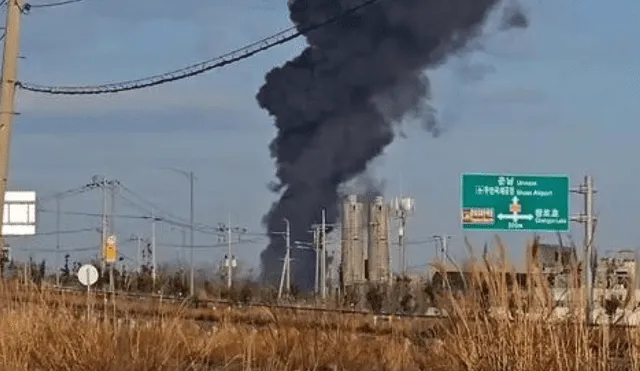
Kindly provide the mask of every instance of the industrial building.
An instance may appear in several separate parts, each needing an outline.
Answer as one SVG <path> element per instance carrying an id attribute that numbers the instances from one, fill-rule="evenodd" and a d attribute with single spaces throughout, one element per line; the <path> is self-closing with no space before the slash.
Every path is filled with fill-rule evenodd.
<path id="1" fill-rule="evenodd" d="M 369 204 L 368 235 L 367 276 L 368 282 L 379 283 L 384 283 L 390 281 L 390 262 L 389 229 L 389 206 L 385 205 L 382 197 L 376 197 L 374 201 Z"/>
<path id="2" fill-rule="evenodd" d="M 584 285 L 582 258 L 582 251 L 572 246 L 539 243 L 528 247 L 526 257 L 526 271 L 506 271 L 508 285 L 515 283 L 525 290 L 529 287 L 534 297 L 543 297 L 545 293 L 549 293 L 558 306 L 568 306 L 577 300 L 582 300 Z M 628 309 L 636 308 L 640 303 L 640 263 L 636 250 L 611 250 L 595 261 L 593 296 L 596 307 L 604 307 L 606 300 L 616 299 Z M 465 290 L 465 281 L 470 282 L 472 274 L 469 270 L 462 272 L 448 269 L 444 272 L 436 272 L 431 279 L 435 287 L 444 287 L 443 283 L 446 277 L 448 287 L 455 290 Z"/>
<path id="3" fill-rule="evenodd" d="M 359 200 L 357 196 L 351 195 L 344 199 L 341 209 L 342 230 L 340 274 L 342 287 L 352 287 L 370 282 L 379 283 L 385 283 L 390 281 L 390 275 L 389 206 L 385 204 L 383 197 L 377 197 L 371 201 Z"/>
<path id="4" fill-rule="evenodd" d="M 345 287 L 365 283 L 365 267 L 366 253 L 367 231 L 365 205 L 354 195 L 349 195 L 343 202 L 341 210 L 342 229 L 341 238 L 341 262 L 340 267 L 342 286 Z"/>

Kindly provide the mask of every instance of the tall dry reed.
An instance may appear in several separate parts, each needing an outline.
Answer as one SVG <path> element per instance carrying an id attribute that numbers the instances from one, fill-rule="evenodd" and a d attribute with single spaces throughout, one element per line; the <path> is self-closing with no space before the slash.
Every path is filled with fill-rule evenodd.
<path id="1" fill-rule="evenodd" d="M 587 327 L 578 320 L 582 316 L 580 296 L 570 305 L 574 315 L 559 320 L 550 318 L 556 307 L 544 282 L 532 280 L 524 287 L 508 283 L 506 277 L 514 272 L 506 263 L 506 249 L 497 241 L 498 258 L 486 255 L 474 259 L 466 279 L 467 290 L 463 295 L 447 289 L 436 300 L 450 316 L 444 320 L 396 319 L 384 329 L 374 328 L 372 319 L 318 314 L 298 314 L 280 310 L 199 309 L 216 313 L 215 322 L 198 322 L 186 317 L 187 309 L 163 309 L 156 305 L 157 314 L 141 315 L 134 310 L 117 312 L 117 321 L 113 317 L 113 312 L 95 307 L 91 319 L 87 319 L 83 307 L 67 296 L 41 292 L 20 286 L 5 286 L 0 289 L 0 305 L 3 311 L 0 321 L 0 370 L 116 370 L 120 371 L 229 370 L 436 370 L 513 371 L 640 370 L 640 335 L 634 329 L 605 326 Z M 537 317 L 526 313 L 536 311 Z"/>

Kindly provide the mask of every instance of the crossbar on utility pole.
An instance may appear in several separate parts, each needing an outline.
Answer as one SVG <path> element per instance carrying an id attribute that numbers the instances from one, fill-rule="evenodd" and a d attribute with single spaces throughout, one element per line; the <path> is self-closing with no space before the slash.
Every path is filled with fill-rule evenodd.
<path id="1" fill-rule="evenodd" d="M 17 62 L 19 57 L 20 41 L 20 25 L 22 9 L 21 0 L 8 0 L 5 30 L 5 37 L 1 75 L 0 100 L 0 196 L 3 201 L 8 185 L 10 158 L 10 145 L 12 132 L 13 120 L 16 114 L 15 109 L 15 94 L 17 82 Z M 4 238 L 0 231 L 0 247 L 4 248 L 6 245 Z M 0 206 L 0 220 L 4 220 L 4 208 Z"/>

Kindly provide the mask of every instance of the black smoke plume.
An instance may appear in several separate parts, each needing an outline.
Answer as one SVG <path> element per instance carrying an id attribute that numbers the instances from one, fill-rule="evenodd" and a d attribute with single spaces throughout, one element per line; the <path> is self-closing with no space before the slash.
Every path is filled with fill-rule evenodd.
<path id="1" fill-rule="evenodd" d="M 258 103 L 274 117 L 278 132 L 270 147 L 272 157 L 276 160 L 278 182 L 271 189 L 282 194 L 262 220 L 272 237 L 268 246 L 261 254 L 263 279 L 274 284 L 279 279 L 284 253 L 284 238 L 275 232 L 284 232 L 286 217 L 291 221 L 291 241 L 307 241 L 311 240 L 310 225 L 320 221 L 322 207 L 326 209 L 328 224 L 338 220 L 339 186 L 366 170 L 368 163 L 379 155 L 394 138 L 394 124 L 408 116 L 422 121 L 424 126 L 436 136 L 439 132 L 435 111 L 429 104 L 430 86 L 423 70 L 439 66 L 479 34 L 486 19 L 501 0 L 381 0 L 355 13 L 347 14 L 336 22 L 306 34 L 308 46 L 299 56 L 268 73 L 264 84 L 257 95 Z M 290 18 L 299 29 L 322 22 L 361 4 L 364 0 L 290 0 L 289 4 Z M 292 270 L 294 281 L 302 291 L 313 288 L 316 255 L 312 251 L 294 250 Z M 507 16 L 506 23 L 516 27 L 526 24 L 517 12 Z"/>

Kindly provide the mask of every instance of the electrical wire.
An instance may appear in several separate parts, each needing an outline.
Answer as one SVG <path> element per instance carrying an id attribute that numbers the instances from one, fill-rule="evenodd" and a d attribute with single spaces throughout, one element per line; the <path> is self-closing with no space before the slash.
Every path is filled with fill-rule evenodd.
<path id="1" fill-rule="evenodd" d="M 27 4 L 29 5 L 31 9 L 42 8 L 56 7 L 84 1 L 85 0 L 62 0 L 64 1 L 55 2 L 40 4 Z"/>
<path id="2" fill-rule="evenodd" d="M 61 253 L 70 252 L 85 252 L 90 251 L 99 250 L 99 246 L 92 246 L 90 247 L 67 248 L 54 249 L 56 248 L 50 249 L 33 248 L 19 249 L 19 250 L 31 253 L 33 252 L 44 253 L 53 253 L 57 252 Z"/>
<path id="3" fill-rule="evenodd" d="M 351 7 L 336 15 L 322 22 L 309 25 L 297 31 L 295 27 L 291 27 L 258 41 L 206 61 L 164 73 L 134 80 L 130 80 L 99 85 L 75 86 L 49 86 L 39 85 L 27 82 L 17 82 L 16 85 L 24 90 L 54 95 L 91 95 L 115 93 L 147 88 L 188 78 L 247 59 L 257 54 L 286 43 L 319 29 L 332 24 L 343 18 L 382 0 L 366 0 L 358 5 Z"/>
<path id="4" fill-rule="evenodd" d="M 145 204 L 148 206 L 143 206 L 127 197 L 121 194 L 118 194 L 120 198 L 126 202 L 135 209 L 149 215 L 165 214 L 167 216 L 160 219 L 161 221 L 174 226 L 185 228 L 191 228 L 189 221 L 166 210 L 135 192 L 129 188 L 119 183 L 120 188 L 122 189 L 131 196 L 140 202 Z M 227 234 L 219 227 L 215 227 L 199 223 L 194 223 L 194 230 L 206 234 L 221 236 Z"/>
<path id="5" fill-rule="evenodd" d="M 109 215 L 114 218 L 140 220 L 153 220 L 167 224 L 175 227 L 186 228 L 191 228 L 190 223 L 185 219 L 175 215 L 143 197 L 129 188 L 123 185 L 120 181 L 113 180 L 128 196 L 122 194 L 122 192 L 117 193 L 118 198 L 129 206 L 145 215 L 119 214 Z M 38 203 L 46 202 L 52 199 L 70 197 L 101 187 L 100 183 L 91 183 L 86 185 L 75 188 L 65 191 L 55 193 L 39 199 Z M 211 226 L 199 223 L 194 224 L 194 225 L 194 230 L 203 234 L 212 235 L 219 237 L 225 237 L 227 233 L 221 226 Z M 36 211 L 44 213 L 58 213 L 62 215 L 78 216 L 102 218 L 104 214 L 98 213 L 75 211 L 61 211 L 38 207 Z M 265 237 L 269 235 L 265 233 L 252 233 L 244 231 L 240 234 L 244 236 Z M 52 235 L 58 232 L 51 232 Z M 131 199 L 135 198 L 138 202 Z M 147 206 L 140 205 L 145 203 Z"/>
<path id="6" fill-rule="evenodd" d="M 122 194 L 118 194 L 119 198 L 133 208 L 145 214 L 152 215 L 154 216 L 144 216 L 145 219 L 158 221 L 176 227 L 186 228 L 190 228 L 190 224 L 186 222 L 177 221 L 170 217 L 160 217 L 155 211 L 155 207 L 152 211 L 140 205 Z M 204 234 L 220 236 L 220 233 L 214 231 L 212 227 L 201 225 L 200 226 L 194 225 L 194 230 Z"/>
<path id="7" fill-rule="evenodd" d="M 78 195 L 97 188 L 100 186 L 97 184 L 91 183 L 82 186 L 70 189 L 65 191 L 59 192 L 46 196 L 38 198 L 38 202 L 40 203 L 55 199 L 61 199 Z"/>
<path id="8" fill-rule="evenodd" d="M 78 234 L 87 232 L 96 231 L 96 228 L 82 228 L 84 229 L 66 230 L 57 231 L 39 232 L 29 236 L 47 236 L 61 234 Z"/>
<path id="9" fill-rule="evenodd" d="M 61 211 L 60 214 L 63 215 L 86 216 L 89 217 L 102 217 L 104 214 L 96 213 L 85 212 L 71 211 Z M 152 218 L 148 216 L 134 215 L 119 214 L 111 215 L 116 218 L 131 219 L 143 219 L 148 220 Z M 36 211 L 46 213 L 56 213 L 56 211 L 52 210 L 40 208 Z"/>
<path id="10" fill-rule="evenodd" d="M 226 243 L 222 243 L 203 245 L 194 245 L 193 248 L 196 249 L 215 249 L 226 248 L 230 245 Z M 191 248 L 191 245 L 187 245 L 172 243 L 158 243 L 155 245 L 160 247 L 183 248 Z M 250 240 L 241 240 L 232 242 L 231 245 L 233 246 L 249 244 L 257 244 L 261 242 L 261 241 L 254 239 Z"/>
<path id="11" fill-rule="evenodd" d="M 151 214 L 151 212 L 156 213 L 164 214 L 175 220 L 187 223 L 188 221 L 181 217 L 175 215 L 154 203 L 149 201 L 145 198 L 119 182 L 118 186 L 131 196 L 137 199 L 141 203 L 148 205 L 146 208 L 140 205 L 137 206 L 144 209 L 146 213 Z M 133 201 L 129 199 L 128 202 L 133 203 Z M 126 199 L 126 196 L 122 196 L 122 197 Z"/>

